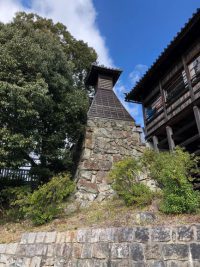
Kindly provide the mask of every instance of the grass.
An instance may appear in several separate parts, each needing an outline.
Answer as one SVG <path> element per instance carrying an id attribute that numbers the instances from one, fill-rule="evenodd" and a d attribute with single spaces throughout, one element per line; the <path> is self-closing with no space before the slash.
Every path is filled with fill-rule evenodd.
<path id="1" fill-rule="evenodd" d="M 90 207 L 82 209 L 78 209 L 74 211 L 67 215 L 62 213 L 58 218 L 47 224 L 40 226 L 36 227 L 32 225 L 30 221 L 25 221 L 14 223 L 12 222 L 0 221 L 0 243 L 7 243 L 19 241 L 22 233 L 34 231 L 34 232 L 43 231 L 60 231 L 75 230 L 81 228 L 86 228 L 90 227 L 94 228 L 103 227 L 116 227 L 127 226 L 132 227 L 141 225 L 136 220 L 136 214 L 141 211 L 141 209 L 132 207 L 126 207 L 123 201 L 118 199 L 115 199 L 100 203 L 94 202 Z M 200 220 L 200 214 L 192 215 L 166 215 L 159 213 L 156 209 L 154 204 L 150 206 L 145 208 L 142 211 L 156 211 L 156 215 L 157 219 L 153 223 L 153 225 L 168 225 L 166 224 L 174 225 L 187 224 L 198 223 Z M 143 223 L 143 225 L 149 225 L 144 223 Z"/>

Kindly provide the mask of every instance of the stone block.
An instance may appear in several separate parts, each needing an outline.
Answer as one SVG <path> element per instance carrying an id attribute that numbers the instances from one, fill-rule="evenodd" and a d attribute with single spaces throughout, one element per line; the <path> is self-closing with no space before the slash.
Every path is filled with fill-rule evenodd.
<path id="1" fill-rule="evenodd" d="M 54 258 L 43 258 L 41 263 L 42 267 L 45 267 L 54 266 L 55 260 Z"/>
<path id="2" fill-rule="evenodd" d="M 162 248 L 162 254 L 165 260 L 173 259 L 174 260 L 179 259 L 184 260 L 188 260 L 189 254 L 189 249 L 188 245 L 184 244 L 164 244 Z"/>
<path id="3" fill-rule="evenodd" d="M 38 244 L 27 244 L 29 245 L 25 245 L 25 256 L 30 257 L 34 257 L 36 254 L 36 252 Z"/>
<path id="4" fill-rule="evenodd" d="M 40 267 L 41 265 L 42 258 L 40 257 L 33 257 L 31 260 L 30 266 L 28 267 Z"/>
<path id="5" fill-rule="evenodd" d="M 99 242 L 101 233 L 102 231 L 101 230 L 103 229 L 91 229 L 91 235 L 90 242 L 93 243 Z"/>
<path id="6" fill-rule="evenodd" d="M 159 244 L 154 244 L 150 243 L 152 244 L 146 245 L 145 250 L 145 256 L 147 260 L 153 259 L 157 259 L 157 260 L 161 258 L 161 250 Z"/>
<path id="7" fill-rule="evenodd" d="M 88 137 L 89 138 L 85 139 L 84 143 L 84 147 L 87 149 L 93 149 L 94 147 L 94 143 L 91 136 L 90 138 Z"/>
<path id="8" fill-rule="evenodd" d="M 200 225 L 197 225 L 196 227 L 197 241 L 200 241 Z"/>
<path id="9" fill-rule="evenodd" d="M 109 264 L 108 260 L 102 260 L 96 259 L 92 262 L 94 263 L 94 267 L 108 267 L 109 265 Z"/>
<path id="10" fill-rule="evenodd" d="M 103 192 L 111 190 L 111 186 L 107 184 L 103 183 L 97 185 L 98 189 L 98 190 L 100 193 Z"/>
<path id="11" fill-rule="evenodd" d="M 27 243 L 29 244 L 33 244 L 35 241 L 36 237 L 36 233 L 33 232 L 28 234 L 28 238 Z"/>
<path id="12" fill-rule="evenodd" d="M 193 227 L 191 226 L 182 226 L 177 228 L 178 240 L 181 241 L 190 241 L 194 239 L 194 234 Z"/>
<path id="13" fill-rule="evenodd" d="M 10 257 L 10 255 L 2 254 L 0 254 L 0 263 L 4 264 L 8 264 L 7 263 Z"/>
<path id="14" fill-rule="evenodd" d="M 18 243 L 9 243 L 11 244 L 7 244 L 6 248 L 6 252 L 4 253 L 9 254 L 11 255 L 16 253 L 17 249 Z"/>
<path id="15" fill-rule="evenodd" d="M 191 243 L 193 244 L 190 244 L 190 249 L 193 261 L 194 260 L 200 260 L 200 244 L 195 243 Z"/>
<path id="16" fill-rule="evenodd" d="M 109 254 L 110 250 L 109 245 L 108 243 L 95 243 L 97 244 L 93 244 L 93 254 L 92 254 L 94 258 L 100 259 L 104 259 L 109 258 Z"/>
<path id="17" fill-rule="evenodd" d="M 77 241 L 77 231 L 68 231 L 66 232 L 65 233 L 65 242 L 68 243 L 72 243 Z"/>
<path id="18" fill-rule="evenodd" d="M 23 233 L 21 239 L 20 243 L 23 244 L 24 244 L 28 243 L 28 239 L 29 233 Z"/>
<path id="19" fill-rule="evenodd" d="M 200 261 L 193 261 L 193 266 L 192 267 L 199 267 L 200 265 Z M 189 267 L 191 267 L 191 266 L 192 265 L 188 266 Z"/>
<path id="20" fill-rule="evenodd" d="M 47 244 L 40 243 L 36 245 L 35 254 L 35 256 L 43 256 L 47 254 L 47 247 L 48 249 Z"/>
<path id="21" fill-rule="evenodd" d="M 166 261 L 165 264 L 166 262 L 166 267 L 191 267 L 191 262 L 187 261 L 179 261 L 175 260 L 177 261 Z M 194 266 L 193 264 L 192 266 Z"/>
<path id="22" fill-rule="evenodd" d="M 56 241 L 54 242 L 59 243 L 65 243 L 66 237 L 66 233 L 64 232 L 58 232 L 56 236 Z"/>
<path id="23" fill-rule="evenodd" d="M 81 256 L 83 244 L 79 243 L 74 243 L 72 247 L 72 258 L 79 259 L 81 259 Z"/>
<path id="24" fill-rule="evenodd" d="M 47 232 L 45 238 L 45 243 L 54 243 L 56 240 L 56 232 Z"/>
<path id="25" fill-rule="evenodd" d="M 17 247 L 16 254 L 20 256 L 25 256 L 26 254 L 26 250 L 27 244 L 19 244 Z"/>
<path id="26" fill-rule="evenodd" d="M 23 267 L 29 267 L 31 263 L 31 258 L 24 257 L 20 258 L 22 257 L 18 257 L 14 259 L 14 265 L 11 264 L 10 266 Z"/>
<path id="27" fill-rule="evenodd" d="M 128 266 L 135 267 L 147 267 L 146 263 L 144 262 L 136 262 L 131 260 L 129 261 L 130 265 Z M 148 267 L 149 267 L 149 266 L 148 265 Z"/>
<path id="28" fill-rule="evenodd" d="M 135 230 L 134 228 L 130 228 L 120 227 L 122 228 L 118 228 L 117 231 L 118 242 L 130 242 L 134 240 L 135 234 Z"/>
<path id="29" fill-rule="evenodd" d="M 135 233 L 135 240 L 139 242 L 146 242 L 148 241 L 150 237 L 149 230 L 148 228 L 141 227 L 137 227 Z"/>
<path id="30" fill-rule="evenodd" d="M 128 258 L 129 256 L 129 244 L 125 243 L 115 243 L 111 244 L 111 258 L 114 259 Z"/>
<path id="31" fill-rule="evenodd" d="M 171 229 L 166 227 L 156 227 L 152 229 L 152 241 L 161 242 L 167 242 L 171 240 Z"/>
<path id="32" fill-rule="evenodd" d="M 0 254 L 4 254 L 6 250 L 7 244 L 0 244 Z"/>
<path id="33" fill-rule="evenodd" d="M 85 148 L 83 152 L 82 159 L 83 160 L 88 160 L 90 158 L 91 154 L 91 150 L 87 148 Z"/>
<path id="34" fill-rule="evenodd" d="M 96 175 L 96 179 L 97 183 L 102 183 L 105 178 L 106 178 L 107 174 L 107 172 L 105 171 L 98 171 Z"/>
<path id="35" fill-rule="evenodd" d="M 105 228 L 107 229 L 102 229 L 100 230 L 99 241 L 106 242 L 117 242 L 118 239 L 117 232 L 116 228 Z"/>
<path id="36" fill-rule="evenodd" d="M 144 259 L 144 253 L 143 246 L 141 244 L 133 243 L 131 244 L 130 245 L 130 256 L 132 260 L 137 261 L 143 261 Z"/>
<path id="37" fill-rule="evenodd" d="M 67 259 L 69 259 L 71 257 L 72 253 L 72 244 L 68 243 L 68 244 L 63 243 L 61 244 L 56 244 L 54 250 L 54 255 L 56 255 L 56 257 L 63 257 Z"/>
<path id="38" fill-rule="evenodd" d="M 84 179 L 80 179 L 78 182 L 77 186 L 79 190 L 82 190 L 88 193 L 90 193 L 94 194 L 98 193 L 98 188 L 96 183 L 92 183 L 85 180 Z"/>
<path id="39" fill-rule="evenodd" d="M 166 267 L 166 265 L 164 261 L 160 260 L 156 260 L 152 261 L 147 261 L 148 265 L 148 267 Z"/>
<path id="40" fill-rule="evenodd" d="M 94 267 L 94 259 L 83 259 L 85 260 L 82 259 L 81 261 L 81 259 L 77 261 L 77 267 Z"/>
<path id="41" fill-rule="evenodd" d="M 55 253 L 56 244 L 52 243 L 53 244 L 48 244 L 47 247 L 47 257 L 52 257 L 56 254 Z"/>
<path id="42" fill-rule="evenodd" d="M 81 256 L 81 258 L 86 259 L 91 259 L 92 257 L 92 244 L 90 243 L 84 243 L 82 247 Z"/>
<path id="43" fill-rule="evenodd" d="M 106 265 L 108 266 L 117 267 L 123 267 L 136 266 L 134 265 L 130 265 L 130 261 L 128 259 L 125 259 L 121 260 L 111 260 L 110 265 Z"/>
<path id="44" fill-rule="evenodd" d="M 82 179 L 86 179 L 87 181 L 91 181 L 92 176 L 92 172 L 87 170 L 81 170 L 79 174 L 79 178 Z"/>
<path id="45" fill-rule="evenodd" d="M 38 243 L 43 243 L 45 239 L 46 232 L 37 232 L 35 242 Z"/>
<path id="46" fill-rule="evenodd" d="M 90 242 L 91 236 L 91 230 L 89 229 L 81 229 L 77 231 L 77 242 Z"/>

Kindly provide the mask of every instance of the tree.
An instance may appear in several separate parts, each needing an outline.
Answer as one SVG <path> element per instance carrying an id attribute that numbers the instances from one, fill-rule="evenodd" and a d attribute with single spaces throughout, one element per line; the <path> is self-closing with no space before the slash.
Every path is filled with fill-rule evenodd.
<path id="1" fill-rule="evenodd" d="M 51 176 L 51 174 L 61 171 L 69 167 L 70 158 L 70 146 L 77 143 L 78 140 L 83 132 L 86 119 L 86 114 L 88 107 L 88 96 L 89 88 L 85 87 L 84 80 L 92 63 L 96 61 L 97 56 L 95 51 L 82 41 L 78 41 L 69 33 L 64 25 L 60 23 L 54 24 L 52 20 L 48 20 L 35 14 L 27 14 L 23 12 L 17 14 L 11 23 L 6 24 L 0 23 L 0 123 L 1 127 L 0 132 L 0 167 L 12 167 L 16 168 L 26 164 L 30 164 L 33 172 L 38 170 L 42 174 L 43 178 Z"/>

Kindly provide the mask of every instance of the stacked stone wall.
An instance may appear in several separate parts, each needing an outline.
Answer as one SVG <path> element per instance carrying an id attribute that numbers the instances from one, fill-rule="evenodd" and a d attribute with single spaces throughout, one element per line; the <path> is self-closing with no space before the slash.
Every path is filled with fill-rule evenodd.
<path id="1" fill-rule="evenodd" d="M 127 121 L 99 118 L 89 118 L 87 125 L 85 139 L 83 146 L 83 151 L 76 175 L 77 189 L 76 197 L 84 207 L 89 202 L 94 200 L 101 201 L 110 197 L 113 196 L 114 192 L 111 187 L 108 180 L 108 174 L 114 163 L 126 157 L 132 156 L 133 157 L 139 157 L 144 150 L 145 146 L 141 141 L 141 129 L 136 128 L 134 121 Z M 140 178 L 141 181 L 145 181 L 146 184 L 154 188 L 156 187 L 155 181 L 152 181 L 149 176 L 143 174 Z"/>
<path id="2" fill-rule="evenodd" d="M 82 201 L 87 200 L 92 201 L 96 199 L 100 201 L 111 196 L 113 192 L 107 178 L 108 173 L 112 167 L 113 163 L 118 161 L 125 157 L 132 156 L 138 157 L 143 151 L 144 147 L 141 143 L 140 132 L 133 122 L 135 121 L 127 121 L 99 118 L 89 118 L 87 125 L 85 138 L 81 160 L 79 164 L 76 176 L 78 192 L 77 191 L 76 197 Z"/>
<path id="3" fill-rule="evenodd" d="M 137 267 L 200 267 L 200 225 L 187 225 L 178 227 L 168 226 L 142 227 L 124 228 L 90 229 L 84 229 L 75 231 L 59 232 L 49 232 L 27 233 L 23 234 L 20 243 L 4 244 L 0 244 L 0 266 L 3 267 L 49 267 L 51 266 L 58 267 L 126 267 L 130 266 Z"/>

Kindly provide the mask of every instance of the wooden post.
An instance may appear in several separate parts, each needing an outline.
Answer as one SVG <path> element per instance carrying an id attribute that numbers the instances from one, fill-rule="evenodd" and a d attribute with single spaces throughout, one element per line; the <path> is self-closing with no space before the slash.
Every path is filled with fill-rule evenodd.
<path id="1" fill-rule="evenodd" d="M 143 103 L 142 105 L 143 116 L 144 124 L 144 128 L 145 138 L 147 135 L 146 122 L 145 108 Z"/>
<path id="2" fill-rule="evenodd" d="M 162 88 L 161 82 L 159 82 L 159 87 L 163 102 L 163 106 L 165 119 L 165 122 L 167 122 L 168 118 L 167 111 L 166 107 L 165 98 L 164 92 Z"/>
<path id="3" fill-rule="evenodd" d="M 185 71 L 188 84 L 191 98 L 192 101 L 196 100 L 195 99 L 195 97 L 191 81 L 190 76 L 189 70 L 187 64 L 186 64 L 184 56 L 182 56 L 182 60 L 183 66 Z"/>
<path id="4" fill-rule="evenodd" d="M 199 110 L 198 106 L 194 106 L 193 109 L 195 117 L 197 127 L 199 135 L 200 137 L 200 108 Z"/>
<path id="5" fill-rule="evenodd" d="M 168 143 L 170 152 L 171 151 L 173 151 L 175 147 L 175 144 L 173 138 L 172 139 L 173 133 L 172 128 L 169 126 L 166 127 L 166 128 Z"/>
<path id="6" fill-rule="evenodd" d="M 158 152 L 159 152 L 158 144 L 158 140 L 157 136 L 153 136 L 153 146 L 155 151 Z"/>

